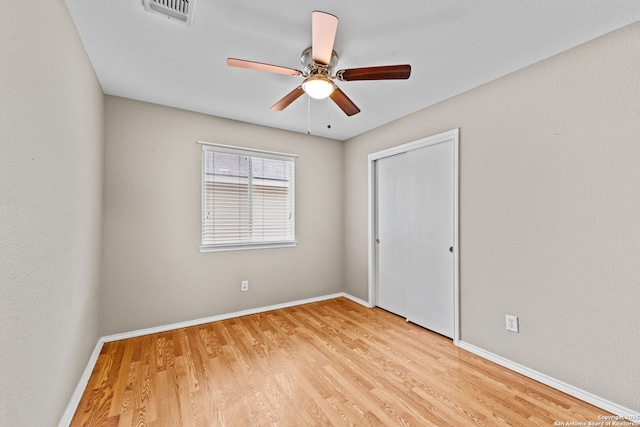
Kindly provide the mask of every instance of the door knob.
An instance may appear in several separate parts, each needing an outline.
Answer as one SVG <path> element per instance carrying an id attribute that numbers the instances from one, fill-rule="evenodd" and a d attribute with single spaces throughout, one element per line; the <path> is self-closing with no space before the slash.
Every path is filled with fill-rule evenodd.
<path id="1" fill-rule="evenodd" d="M 454 250 L 453 246 L 449 248 L 449 250 L 452 254 L 453 252 L 453 248 Z"/>
<path id="2" fill-rule="evenodd" d="M 379 238 L 376 238 L 376 243 L 379 244 L 380 242 Z"/>

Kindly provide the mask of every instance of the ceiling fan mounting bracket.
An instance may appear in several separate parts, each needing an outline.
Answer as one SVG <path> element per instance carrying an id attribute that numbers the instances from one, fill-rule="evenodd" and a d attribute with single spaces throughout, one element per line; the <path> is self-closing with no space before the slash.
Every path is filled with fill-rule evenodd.
<path id="1" fill-rule="evenodd" d="M 332 72 L 334 68 L 337 64 L 339 59 L 338 54 L 334 51 L 332 51 L 331 59 L 329 64 L 321 64 L 313 61 L 312 56 L 312 47 L 309 47 L 303 51 L 300 60 L 303 66 L 303 73 L 305 76 L 318 74 L 322 75 L 326 77 L 330 77 Z"/>

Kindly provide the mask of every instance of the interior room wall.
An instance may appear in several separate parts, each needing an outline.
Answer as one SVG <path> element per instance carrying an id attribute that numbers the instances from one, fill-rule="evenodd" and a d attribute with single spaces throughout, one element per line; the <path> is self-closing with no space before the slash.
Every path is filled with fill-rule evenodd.
<path id="1" fill-rule="evenodd" d="M 102 305 L 104 335 L 113 334 L 330 294 L 343 290 L 342 214 L 343 210 L 342 181 L 342 142 L 253 125 L 116 97 L 108 96 L 106 100 L 105 163 L 104 287 Z M 197 140 L 272 151 L 296 154 L 296 236 L 299 242 L 297 247 L 202 253 L 198 249 L 201 237 L 201 147 Z M 240 292 L 241 280 L 249 280 L 249 292 Z"/>
<path id="2" fill-rule="evenodd" d="M 104 97 L 63 0 L 42 2 L 2 2 L 0 6 L 0 149 L 0 381 L 0 424 L 8 426 L 51 426 L 58 424 L 99 337 L 99 305 L 102 215 L 103 129 Z"/>
<path id="3" fill-rule="evenodd" d="M 345 145 L 345 290 L 360 298 L 367 299 L 367 154 L 454 128 L 460 128 L 460 240 L 461 340 L 635 411 L 640 411 L 640 353 L 638 303 L 640 299 L 640 167 L 640 80 L 638 76 L 640 60 L 640 23 L 636 23 L 348 141 Z M 505 313 L 520 316 L 520 334 L 505 331 Z"/>

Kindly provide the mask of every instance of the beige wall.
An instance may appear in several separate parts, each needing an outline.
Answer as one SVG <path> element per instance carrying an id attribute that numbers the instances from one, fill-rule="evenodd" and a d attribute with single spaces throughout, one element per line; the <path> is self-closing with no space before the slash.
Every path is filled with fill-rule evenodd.
<path id="1" fill-rule="evenodd" d="M 640 344 L 639 335 L 640 267 L 640 24 L 637 23 L 351 140 L 345 145 L 345 227 L 346 291 L 361 298 L 367 298 L 367 153 L 460 127 L 460 194 L 461 334 L 462 340 L 636 411 L 640 411 Z M 505 332 L 506 313 L 520 316 L 520 334 Z"/>
<path id="2" fill-rule="evenodd" d="M 63 0 L 40 2 L 4 2 L 0 5 L 0 244 L 0 424 L 4 426 L 52 426 L 58 423 L 99 337 L 99 298 L 102 204 L 103 148 L 103 96 Z"/>
<path id="3" fill-rule="evenodd" d="M 640 412 L 637 305 L 640 300 L 640 191 L 637 161 L 640 157 L 640 84 L 638 78 L 640 24 L 636 24 L 344 143 L 326 140 L 113 97 L 104 99 L 62 0 L 34 4 L 5 2 L 0 5 L 0 122 L 0 380 L 0 420 L 11 425 L 56 425 L 99 336 L 343 291 L 367 299 L 367 153 L 458 127 L 461 131 L 460 181 L 462 340 Z M 199 254 L 200 210 L 200 151 L 195 139 L 297 154 L 297 248 Z M 505 313 L 520 316 L 521 334 L 512 334 L 503 330 Z M 250 279 L 250 292 L 239 293 L 239 283 Z M 103 211 L 103 129 L 106 155 Z M 101 246 L 103 291 L 100 299 Z"/>
<path id="4" fill-rule="evenodd" d="M 342 212 L 342 142 L 288 132 L 115 97 L 106 97 L 105 166 L 105 215 L 103 317 L 103 334 L 110 334 L 167 324 L 334 293 L 343 290 Z M 201 147 L 196 140 L 296 154 L 296 232 L 299 243 L 297 247 L 208 253 L 199 253 L 201 226 Z M 240 281 L 249 280 L 250 292 L 240 292 Z"/>

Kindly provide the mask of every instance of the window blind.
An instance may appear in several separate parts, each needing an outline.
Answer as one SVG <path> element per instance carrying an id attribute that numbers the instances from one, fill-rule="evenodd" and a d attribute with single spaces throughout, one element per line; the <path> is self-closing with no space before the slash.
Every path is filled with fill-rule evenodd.
<path id="1" fill-rule="evenodd" d="M 234 148 L 203 145 L 202 158 L 202 249 L 227 249 L 270 246 L 275 246 L 295 242 L 294 193 L 294 157 L 277 154 L 272 154 Z"/>

